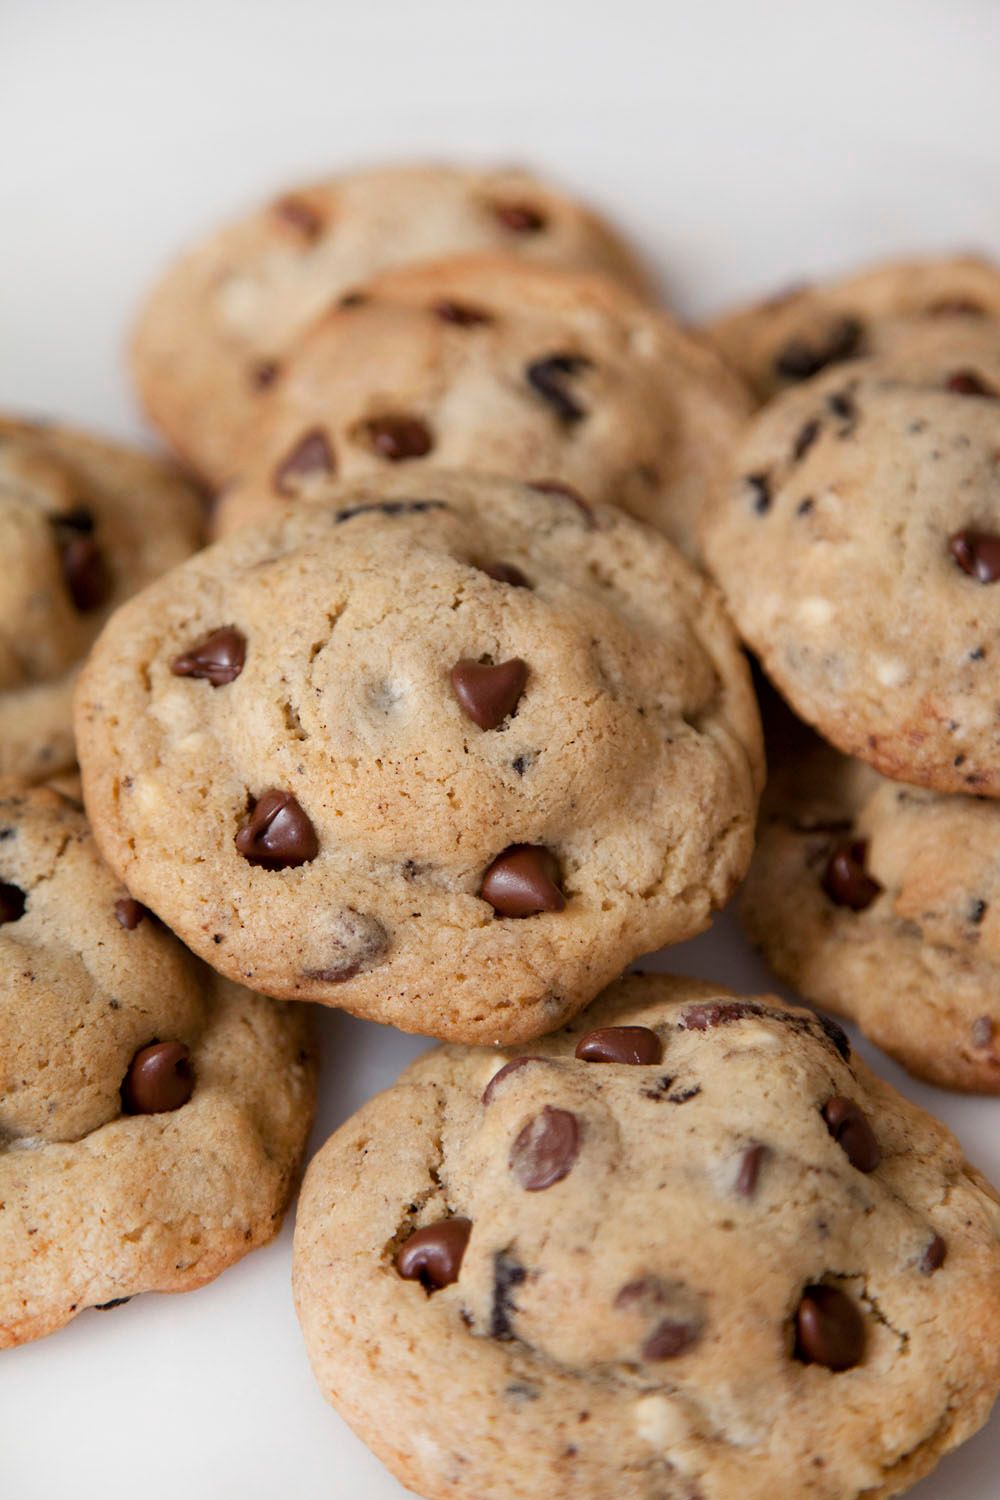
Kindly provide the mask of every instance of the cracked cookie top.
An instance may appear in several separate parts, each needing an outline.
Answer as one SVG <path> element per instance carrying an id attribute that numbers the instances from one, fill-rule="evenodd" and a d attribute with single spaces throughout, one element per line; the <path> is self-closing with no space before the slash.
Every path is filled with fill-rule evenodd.
<path id="1" fill-rule="evenodd" d="M 149 416 L 193 467 L 217 484 L 233 475 L 258 420 L 261 400 L 279 376 L 287 350 L 312 320 L 373 275 L 392 266 L 464 252 L 488 251 L 530 261 L 601 271 L 645 292 L 647 275 L 618 233 L 585 206 L 523 170 L 480 170 L 438 165 L 371 169 L 289 190 L 193 247 L 172 266 L 154 290 L 139 319 L 133 346 L 133 372 Z"/>
<path id="2" fill-rule="evenodd" d="M 114 877 L 99 858 L 79 804 L 47 787 L 19 791 L 8 784 L 0 792 L 0 1348 L 52 1332 L 81 1310 L 150 1290 L 181 1291 L 200 1285 L 276 1233 L 300 1158 L 313 1109 L 313 1071 L 303 1016 L 221 979 L 189 953 Z"/>
<path id="3" fill-rule="evenodd" d="M 520 1054 L 448 1047 L 428 1054 L 344 1125 L 312 1161 L 299 1205 L 294 1254 L 295 1301 L 321 1390 L 406 1485 L 434 1500 L 462 1491 L 490 1500 L 532 1500 L 541 1493 L 578 1500 L 714 1500 L 798 1495 L 833 1500 L 886 1496 L 912 1483 L 985 1420 L 1000 1382 L 1000 1205 L 945 1128 L 870 1074 L 836 1024 L 767 996 L 749 999 L 683 978 L 627 976 L 564 1030 Z"/>
<path id="4" fill-rule="evenodd" d="M 0 775 L 38 781 L 74 764 L 71 700 L 76 671 L 108 615 L 134 591 L 193 552 L 200 542 L 201 512 L 195 493 L 166 466 L 132 450 L 105 443 L 78 432 L 0 417 L 0 547 L 4 561 L 0 598 Z"/>
<path id="5" fill-rule="evenodd" d="M 958 326 L 953 318 L 948 329 L 930 325 L 913 330 L 890 354 L 830 370 L 777 399 L 751 423 L 734 457 L 734 481 L 707 510 L 703 537 L 706 554 L 744 637 L 793 708 L 841 750 L 865 759 L 889 777 L 942 790 L 1000 795 L 1000 699 L 992 667 L 1000 645 L 1000 325 Z"/>
<path id="6" fill-rule="evenodd" d="M 941 324 L 957 319 L 968 326 L 1000 317 L 1000 267 L 988 260 L 969 256 L 882 264 L 832 283 L 799 287 L 719 316 L 704 330 L 761 402 L 837 363 L 891 349 L 903 323 Z"/>
<path id="7" fill-rule="evenodd" d="M 459 1040 L 520 1040 L 556 1027 L 638 955 L 694 934 L 727 897 L 748 863 L 761 765 L 759 723 L 746 668 L 715 590 L 664 539 L 618 511 L 588 507 L 564 493 L 465 473 L 416 470 L 338 489 L 214 545 L 120 611 L 95 648 L 77 702 L 85 796 L 103 852 L 129 888 L 216 968 L 272 995 L 328 1002 L 407 1029 Z"/>
<path id="8" fill-rule="evenodd" d="M 614 504 L 660 528 L 687 551 L 693 549 L 698 514 L 707 495 L 718 486 L 748 409 L 744 391 L 710 347 L 609 279 L 481 255 L 406 268 L 369 283 L 354 299 L 320 318 L 293 350 L 265 402 L 237 484 L 221 497 L 216 522 L 220 534 L 257 519 L 288 499 L 306 501 L 335 474 L 348 479 L 406 462 L 473 468 L 531 481 L 571 486 L 586 501 Z"/>
<path id="9" fill-rule="evenodd" d="M 943 1086 L 1000 1094 L 1000 807 L 995 801 L 959 795 L 944 795 L 890 781 L 864 764 L 815 741 L 791 756 L 769 781 L 762 808 L 757 848 L 739 905 L 749 935 L 780 976 L 808 998 L 856 1020 L 866 1034 L 915 1074 Z"/>

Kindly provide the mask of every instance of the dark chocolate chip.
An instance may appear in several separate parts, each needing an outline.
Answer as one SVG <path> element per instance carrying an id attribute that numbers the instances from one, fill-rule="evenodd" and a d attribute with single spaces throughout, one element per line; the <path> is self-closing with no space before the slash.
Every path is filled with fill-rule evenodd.
<path id="1" fill-rule="evenodd" d="M 807 496 L 800 500 L 796 508 L 796 515 L 803 516 L 808 514 L 813 510 L 815 502 L 813 497 Z"/>
<path id="2" fill-rule="evenodd" d="M 237 833 L 235 840 L 237 850 L 252 864 L 275 870 L 298 866 L 315 858 L 319 849 L 318 839 L 312 823 L 293 794 L 277 789 L 268 789 L 255 801 L 247 820 Z"/>
<path id="3" fill-rule="evenodd" d="M 432 449 L 434 444 L 430 428 L 419 418 L 403 414 L 386 414 L 363 422 L 357 430 L 379 457 L 391 462 L 396 462 L 425 457 Z"/>
<path id="4" fill-rule="evenodd" d="M 460 327 L 469 327 L 493 323 L 493 319 L 491 314 L 479 308 L 447 299 L 442 299 L 434 304 L 431 310 L 435 316 L 444 322 Z"/>
<path id="5" fill-rule="evenodd" d="M 823 1106 L 821 1112 L 830 1134 L 845 1153 L 852 1166 L 863 1173 L 872 1173 L 881 1162 L 881 1152 L 872 1127 L 864 1111 L 853 1101 L 843 1096 L 832 1096 Z"/>
<path id="6" fill-rule="evenodd" d="M 826 339 L 817 344 L 812 344 L 801 338 L 794 338 L 780 351 L 775 360 L 775 371 L 784 379 L 796 381 L 810 378 L 829 365 L 849 358 L 859 350 L 863 333 L 863 326 L 855 317 L 843 317 L 832 324 Z"/>
<path id="7" fill-rule="evenodd" d="M 990 584 L 1000 579 L 1000 535 L 968 528 L 955 533 L 949 538 L 949 549 L 953 558 L 964 572 L 983 584 Z"/>
<path id="8" fill-rule="evenodd" d="M 770 481 L 768 474 L 761 472 L 746 476 L 744 481 L 749 490 L 754 511 L 759 515 L 766 514 L 770 508 L 772 500 Z"/>
<path id="9" fill-rule="evenodd" d="M 972 1044 L 979 1049 L 986 1049 L 992 1046 L 995 1033 L 995 1026 L 991 1017 L 984 1015 L 975 1019 L 971 1027 Z"/>
<path id="10" fill-rule="evenodd" d="M 844 1371 L 861 1363 L 865 1347 L 865 1329 L 863 1317 L 853 1301 L 835 1286 L 819 1284 L 806 1287 L 795 1315 L 795 1355 L 801 1362 L 819 1364 L 833 1371 Z"/>
<path id="11" fill-rule="evenodd" d="M 94 1310 L 101 1310 L 99 1311 L 111 1310 L 126 1304 L 132 1300 L 132 1296 L 127 1296 L 120 1298 L 116 1298 L 102 1304 L 94 1304 Z"/>
<path id="12" fill-rule="evenodd" d="M 61 538 L 59 547 L 60 561 L 63 577 L 75 607 L 81 613 L 88 613 L 100 608 L 108 601 L 112 588 L 111 575 L 105 558 L 95 538 L 89 534 L 76 532 Z"/>
<path id="13" fill-rule="evenodd" d="M 569 388 L 569 381 L 576 375 L 591 367 L 591 361 L 585 357 L 569 353 L 556 353 L 531 362 L 526 368 L 525 377 L 534 392 L 549 404 L 560 422 L 570 426 L 583 419 L 587 414 Z"/>
<path id="14" fill-rule="evenodd" d="M 470 1219 L 455 1216 L 416 1230 L 399 1250 L 395 1259 L 396 1268 L 401 1278 L 419 1281 L 429 1294 L 457 1281 L 472 1226 Z"/>
<path id="15" fill-rule="evenodd" d="M 496 1091 L 502 1082 L 512 1074 L 530 1063 L 548 1061 L 542 1057 L 531 1055 L 526 1055 L 512 1059 L 499 1069 L 488 1082 L 483 1092 L 481 1101 L 484 1106 L 488 1106 L 491 1102 Z"/>
<path id="16" fill-rule="evenodd" d="M 642 1346 L 642 1359 L 647 1362 L 657 1362 L 675 1358 L 684 1353 L 696 1343 L 698 1338 L 698 1329 L 690 1324 L 665 1318 L 657 1325 Z"/>
<path id="17" fill-rule="evenodd" d="M 328 436 L 322 428 L 315 427 L 302 434 L 291 448 L 275 467 L 272 483 L 277 493 L 286 496 L 296 496 L 303 483 L 317 476 L 330 476 L 336 472 L 336 461 Z"/>
<path id="18" fill-rule="evenodd" d="M 544 846 L 513 845 L 496 858 L 485 872 L 480 889 L 480 896 L 490 904 L 500 917 L 523 918 L 544 912 L 560 912 L 567 904 L 559 885 L 559 867 L 554 855 Z"/>
<path id="19" fill-rule="evenodd" d="M 548 223 L 544 212 L 527 202 L 498 202 L 493 205 L 493 211 L 496 217 L 504 227 L 518 234 L 534 234 L 543 231 Z"/>
<path id="20" fill-rule="evenodd" d="M 950 392 L 966 396 L 985 397 L 998 400 L 998 393 L 986 383 L 974 372 L 970 370 L 961 370 L 953 373 L 946 379 L 946 389 Z"/>
<path id="21" fill-rule="evenodd" d="M 798 462 L 805 456 L 820 434 L 821 426 L 819 419 L 812 419 L 804 424 L 798 433 L 793 446 L 793 459 Z"/>
<path id="22" fill-rule="evenodd" d="M 340 510 L 334 514 L 334 524 L 342 524 L 365 514 L 378 514 L 390 517 L 395 517 L 411 514 L 421 514 L 436 510 L 450 509 L 447 502 L 430 499 L 412 499 L 363 503 Z"/>
<path id="23" fill-rule="evenodd" d="M 648 1066 L 659 1063 L 662 1056 L 662 1044 L 656 1032 L 643 1026 L 619 1026 L 598 1028 L 587 1033 L 580 1039 L 575 1050 L 575 1058 L 590 1062 Z"/>
<path id="24" fill-rule="evenodd" d="M 980 925 L 984 919 L 988 908 L 988 903 L 982 899 L 977 899 L 972 901 L 968 910 L 967 920 L 973 925 Z"/>
<path id="25" fill-rule="evenodd" d="M 865 865 L 868 846 L 866 840 L 844 841 L 835 847 L 828 860 L 821 882 L 824 892 L 835 905 L 846 907 L 855 912 L 860 912 L 868 908 L 882 892 L 882 886 L 866 872 Z"/>
<path id="26" fill-rule="evenodd" d="M 936 1233 L 925 1247 L 920 1259 L 919 1266 L 921 1273 L 929 1276 L 942 1267 L 947 1257 L 947 1245 L 944 1239 Z"/>
<path id="27" fill-rule="evenodd" d="M 565 1178 L 572 1169 L 580 1151 L 580 1129 L 576 1116 L 569 1111 L 547 1105 L 524 1126 L 513 1143 L 509 1157 L 509 1168 L 524 1191 L 534 1192 L 546 1190 Z"/>
<path id="28" fill-rule="evenodd" d="M 23 916 L 27 902 L 26 894 L 15 885 L 7 883 L 0 883 L 0 925 L 16 922 Z"/>
<path id="29" fill-rule="evenodd" d="M 239 677 L 244 667 L 246 654 L 246 637 L 233 626 L 226 626 L 211 632 L 186 651 L 178 655 L 171 663 L 170 670 L 175 675 L 207 680 L 214 688 L 230 684 Z"/>
<path id="30" fill-rule="evenodd" d="M 301 234 L 306 241 L 313 242 L 321 235 L 324 226 L 322 217 L 312 206 L 303 199 L 295 195 L 285 195 L 274 203 L 273 210 L 278 217 Z"/>
<path id="31" fill-rule="evenodd" d="M 845 423 L 855 425 L 858 419 L 858 410 L 853 397 L 848 391 L 831 393 L 827 398 L 827 405 L 832 414 Z"/>
<path id="32" fill-rule="evenodd" d="M 465 714 L 483 730 L 494 730 L 515 711 L 526 683 L 528 672 L 527 664 L 518 657 L 496 665 L 485 665 L 472 658 L 462 658 L 451 668 L 450 679 L 455 695 Z"/>
<path id="33" fill-rule="evenodd" d="M 127 1114 L 152 1114 L 176 1110 L 188 1102 L 194 1090 L 195 1078 L 188 1047 L 175 1041 L 153 1043 L 139 1050 L 133 1058 L 121 1088 L 122 1107 Z"/>
<path id="34" fill-rule="evenodd" d="M 280 373 L 280 366 L 276 360 L 266 359 L 256 362 L 250 369 L 250 382 L 253 387 L 260 391 L 266 390 L 274 384 Z"/>
<path id="35" fill-rule="evenodd" d="M 133 898 L 129 897 L 117 899 L 114 905 L 114 910 L 117 921 L 125 930 L 130 931 L 134 930 L 148 914 L 148 909 Z"/>
<path id="36" fill-rule="evenodd" d="M 304 971 L 305 979 L 324 983 L 342 983 L 352 978 L 382 958 L 389 946 L 389 935 L 383 924 L 376 917 L 345 906 L 340 912 L 328 918 L 324 940 L 329 954 L 325 966 Z"/>
<path id="37" fill-rule="evenodd" d="M 699 1003 L 688 1007 L 679 1018 L 679 1024 L 682 1029 L 700 1031 L 710 1030 L 722 1025 L 731 1024 L 747 1017 L 764 1013 L 764 1008 L 749 1001 L 734 1000 Z"/>
<path id="38" fill-rule="evenodd" d="M 759 1143 L 754 1143 L 745 1150 L 741 1159 L 735 1182 L 735 1190 L 738 1195 L 746 1198 L 753 1197 L 756 1192 L 760 1170 L 769 1153 L 769 1147 Z"/>
<path id="39" fill-rule="evenodd" d="M 476 565 L 479 570 L 495 581 L 506 584 L 513 587 L 530 588 L 530 583 L 521 570 L 515 566 L 502 562 L 485 562 Z"/>
<path id="40" fill-rule="evenodd" d="M 503 1250 L 494 1254 L 493 1271 L 494 1279 L 489 1336 L 501 1341 L 511 1340 L 514 1336 L 510 1315 L 517 1311 L 511 1295 L 513 1289 L 526 1281 L 526 1269 L 511 1255 Z"/>
<path id="41" fill-rule="evenodd" d="M 850 1041 L 843 1027 L 831 1018 L 820 1014 L 817 1018 L 824 1033 L 844 1060 L 849 1061 L 851 1054 L 851 1046 Z"/>

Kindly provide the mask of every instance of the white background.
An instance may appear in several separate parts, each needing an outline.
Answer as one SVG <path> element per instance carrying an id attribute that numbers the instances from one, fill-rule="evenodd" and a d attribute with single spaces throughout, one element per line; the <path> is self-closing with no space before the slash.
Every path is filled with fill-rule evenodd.
<path id="1" fill-rule="evenodd" d="M 170 252 L 213 221 L 303 176 L 400 154 L 528 163 L 564 178 L 616 214 L 654 259 L 677 307 L 697 315 L 738 296 L 877 255 L 926 249 L 983 248 L 1000 254 L 1000 7 L 989 0 L 799 0 L 793 4 L 731 0 L 498 1 L 380 0 L 0 0 L 0 406 L 85 421 L 126 436 L 140 432 L 121 364 L 122 337 L 143 291 Z M 110 1313 L 89 1312 L 54 1337 L 0 1356 L 0 1500 L 62 1500 L 135 1493 L 145 1500 L 397 1500 L 403 1493 L 321 1400 L 311 1380 L 290 1302 L 288 1228 L 280 1240 L 202 1291 L 180 1298 L 145 1297 Z M 369 1093 L 389 1082 L 420 1043 L 330 1014 L 324 1017 L 325 1067 L 317 1143 Z M 1000 1489 L 1000 1419 L 914 1492 L 922 1500 L 992 1500 Z M 880 1060 L 884 1073 L 953 1124 L 976 1162 L 1000 1181 L 1000 1101 L 970 1101 L 917 1087 Z M 670 956 L 669 966 L 750 988 L 768 981 L 728 924 Z"/>

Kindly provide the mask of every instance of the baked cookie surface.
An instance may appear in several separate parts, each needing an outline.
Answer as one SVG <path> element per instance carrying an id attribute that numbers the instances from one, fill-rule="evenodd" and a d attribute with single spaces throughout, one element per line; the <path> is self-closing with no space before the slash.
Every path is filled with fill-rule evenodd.
<path id="1" fill-rule="evenodd" d="M 108 615 L 129 595 L 194 551 L 201 540 L 201 509 L 195 493 L 166 466 L 134 450 L 101 441 L 74 430 L 0 417 L 0 546 L 4 560 L 0 597 L 0 776 L 37 781 L 73 766 L 72 693 L 78 667 Z"/>
<path id="2" fill-rule="evenodd" d="M 287 499 L 305 499 L 335 473 L 352 479 L 406 462 L 482 470 L 524 480 L 568 484 L 588 502 L 611 503 L 655 525 L 688 551 L 693 550 L 698 516 L 706 496 L 718 489 L 749 408 L 745 393 L 710 347 L 609 279 L 492 257 L 468 257 L 395 271 L 362 288 L 358 301 L 326 313 L 289 354 L 284 371 L 261 406 L 261 419 L 241 480 L 221 497 L 216 523 L 220 533 L 257 519 Z"/>
<path id="3" fill-rule="evenodd" d="M 742 634 L 795 711 L 846 753 L 860 756 L 889 777 L 943 790 L 1000 795 L 1000 698 L 993 669 L 1000 634 L 1000 324 L 971 328 L 951 319 L 948 327 L 918 328 L 887 355 L 833 369 L 778 398 L 752 421 L 736 453 L 733 481 L 704 515 L 703 548 Z"/>
<path id="4" fill-rule="evenodd" d="M 297 1173 L 313 1111 L 314 1071 L 304 1011 L 272 1002 L 221 979 L 192 956 L 121 886 L 99 858 L 81 809 L 49 787 L 17 791 L 7 782 L 0 797 L 0 1349 L 56 1331 L 84 1308 L 106 1305 L 146 1291 L 185 1291 L 200 1286 L 277 1233 Z"/>
<path id="5" fill-rule="evenodd" d="M 646 292 L 649 281 L 634 255 L 611 227 L 574 199 L 520 170 L 485 171 L 443 166 L 371 169 L 291 190 L 193 247 L 165 273 L 142 312 L 133 343 L 133 372 L 148 416 L 194 469 L 216 484 L 230 477 L 256 425 L 260 400 L 279 371 L 285 352 L 307 325 L 341 296 L 380 271 L 407 262 L 466 252 L 490 251 L 534 261 L 601 271 Z"/>
<path id="6" fill-rule="evenodd" d="M 217 969 L 270 995 L 323 1001 L 407 1029 L 464 1041 L 521 1040 L 556 1027 L 637 956 L 700 931 L 746 870 L 762 768 L 759 721 L 747 670 L 716 591 L 664 539 L 616 510 L 584 507 L 570 497 L 479 475 L 416 469 L 345 487 L 215 544 L 118 614 L 92 654 L 76 705 L 86 801 L 105 857 L 135 893 Z"/>
<path id="7" fill-rule="evenodd" d="M 627 976 L 562 1032 L 531 1045 L 531 1058 L 449 1046 L 428 1054 L 345 1124 L 311 1162 L 298 1210 L 294 1252 L 295 1299 L 311 1363 L 322 1392 L 404 1484 L 431 1500 L 462 1493 L 493 1500 L 733 1500 L 853 1500 L 903 1491 L 985 1421 L 1000 1381 L 1000 1205 L 946 1128 L 872 1076 L 834 1024 L 768 997 L 749 999 L 691 980 Z"/>
<path id="8" fill-rule="evenodd" d="M 970 256 L 881 264 L 829 284 L 803 287 L 721 315 L 704 329 L 762 404 L 789 387 L 843 361 L 884 351 L 894 343 L 900 322 L 933 322 L 957 317 L 970 324 L 1000 316 L 1000 267 L 986 259 Z"/>

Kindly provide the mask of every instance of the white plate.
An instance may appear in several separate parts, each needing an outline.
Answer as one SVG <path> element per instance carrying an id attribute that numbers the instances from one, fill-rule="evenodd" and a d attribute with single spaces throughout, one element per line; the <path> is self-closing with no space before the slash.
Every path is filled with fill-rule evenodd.
<path id="1" fill-rule="evenodd" d="M 996 144 L 1000 136 L 1000 29 L 992 0 L 842 0 L 834 5 L 651 0 L 557 3 L 535 0 L 337 3 L 333 0 L 2 0 L 0 10 L 0 406 L 49 413 L 131 435 L 139 431 L 121 364 L 121 342 L 140 295 L 168 254 L 199 229 L 301 175 L 402 154 L 528 162 L 561 176 L 613 210 L 659 264 L 677 304 L 691 314 L 722 305 L 726 299 L 876 255 L 956 246 L 1000 250 Z M 322 1402 L 311 1380 L 290 1303 L 289 1232 L 202 1291 L 179 1298 L 148 1296 L 110 1313 L 88 1312 L 57 1336 L 0 1356 L 0 1497 L 4 1500 L 102 1500 L 110 1493 L 156 1500 L 398 1500 L 403 1492 Z M 328 1014 L 322 1112 L 316 1142 L 421 1048 L 416 1040 Z M 882 1072 L 953 1125 L 976 1162 L 1000 1181 L 1000 1101 L 968 1100 L 922 1088 L 876 1057 Z M 987 1500 L 997 1494 L 998 1421 L 913 1492 L 922 1500 Z M 670 966 L 753 990 L 768 981 L 729 922 L 670 956 Z"/>

